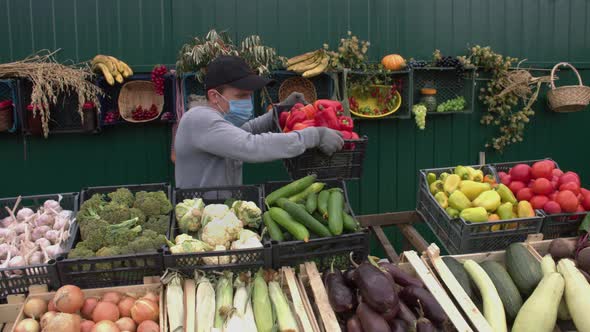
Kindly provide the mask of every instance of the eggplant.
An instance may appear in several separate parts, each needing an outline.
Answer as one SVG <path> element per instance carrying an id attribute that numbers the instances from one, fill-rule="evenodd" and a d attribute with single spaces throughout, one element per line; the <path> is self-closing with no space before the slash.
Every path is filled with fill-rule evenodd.
<path id="1" fill-rule="evenodd" d="M 400 269 L 397 265 L 387 262 L 379 262 L 379 266 L 389 274 L 397 284 L 403 287 L 411 286 L 415 286 L 424 288 L 423 282 L 419 279 L 412 276 Z"/>
<path id="2" fill-rule="evenodd" d="M 359 316 L 354 315 L 348 319 L 346 325 L 346 331 L 349 332 L 363 332 L 363 329 L 360 321 L 358 317 Z"/>
<path id="3" fill-rule="evenodd" d="M 381 269 L 369 262 L 364 262 L 357 267 L 354 274 L 354 281 L 361 294 L 363 301 L 376 311 L 387 316 L 391 316 L 399 310 L 399 299 L 394 290 L 393 285 Z"/>
<path id="4" fill-rule="evenodd" d="M 416 332 L 436 332 L 436 328 L 435 327 L 429 319 L 422 317 L 416 321 Z"/>
<path id="5" fill-rule="evenodd" d="M 414 314 L 403 301 L 399 300 L 399 312 L 397 316 L 397 318 L 402 320 L 406 322 L 407 324 L 411 325 L 415 322 L 417 318 Z"/>
<path id="6" fill-rule="evenodd" d="M 398 319 L 394 319 L 390 324 L 390 328 L 391 332 L 406 332 L 410 330 L 408 327 L 409 325 L 404 320 Z"/>
<path id="7" fill-rule="evenodd" d="M 390 328 L 388 324 L 385 319 L 372 309 L 367 303 L 361 302 L 358 306 L 356 310 L 356 314 L 361 323 L 362 329 L 367 332 L 390 332 Z"/>
<path id="8" fill-rule="evenodd" d="M 401 300 L 410 307 L 419 312 L 419 309 L 423 310 L 424 316 L 437 326 L 441 326 L 448 319 L 443 309 L 429 291 L 423 288 L 414 286 L 407 286 L 399 294 Z"/>
<path id="9" fill-rule="evenodd" d="M 355 293 L 346 285 L 343 275 L 339 269 L 336 269 L 332 266 L 330 270 L 324 274 L 324 281 L 330 304 L 335 312 L 338 313 L 346 312 L 354 309 L 357 304 Z"/>
<path id="10" fill-rule="evenodd" d="M 355 269 L 351 268 L 350 268 L 343 273 L 343 277 L 346 284 L 346 285 L 352 289 L 356 288 L 356 286 L 354 280 L 354 273 Z"/>

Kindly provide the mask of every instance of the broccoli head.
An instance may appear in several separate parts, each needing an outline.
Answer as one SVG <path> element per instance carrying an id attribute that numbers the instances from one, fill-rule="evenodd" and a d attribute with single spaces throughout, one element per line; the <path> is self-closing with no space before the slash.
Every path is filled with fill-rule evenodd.
<path id="1" fill-rule="evenodd" d="M 147 220 L 142 226 L 144 230 L 151 230 L 159 234 L 161 234 L 166 235 L 168 231 L 170 219 L 169 216 L 163 215 L 159 215 L 157 216 L 153 216 L 148 218 Z"/>
<path id="2" fill-rule="evenodd" d="M 115 225 L 109 225 L 106 230 L 105 239 L 106 244 L 111 246 L 116 245 L 121 246 L 125 246 L 134 239 L 139 236 L 142 231 L 142 227 L 137 225 L 138 218 L 134 218 Z"/>
<path id="3" fill-rule="evenodd" d="M 112 224 L 117 224 L 132 218 L 131 216 L 130 209 L 126 205 L 115 202 L 108 202 L 99 212 L 98 210 L 98 215 L 104 220 Z"/>
<path id="4" fill-rule="evenodd" d="M 129 253 L 128 249 L 126 247 L 114 246 L 107 246 L 109 247 L 104 247 L 100 249 L 96 252 L 96 257 L 111 257 L 115 256 L 122 255 Z M 108 270 L 122 266 L 120 262 L 116 262 L 114 263 L 100 263 L 96 264 L 97 269 L 104 270 Z"/>
<path id="5" fill-rule="evenodd" d="M 111 202 L 115 202 L 124 205 L 128 207 L 132 207 L 135 200 L 133 193 L 128 189 L 126 188 L 120 188 L 113 192 L 109 193 L 108 196 L 111 200 Z"/>
<path id="6" fill-rule="evenodd" d="M 133 218 L 138 218 L 138 225 L 142 225 L 146 222 L 146 218 L 147 219 L 145 215 L 140 209 L 136 208 L 131 208 L 129 209 L 130 215 L 130 219 Z"/>
<path id="7" fill-rule="evenodd" d="M 105 236 L 109 225 L 105 220 L 97 219 L 92 222 L 88 222 L 80 223 L 80 231 L 81 237 L 86 248 L 95 251 L 104 246 L 105 244 Z"/>
<path id="8" fill-rule="evenodd" d="M 85 242 L 83 241 L 77 244 L 75 248 L 71 250 L 68 254 L 68 258 L 84 258 L 95 257 L 95 252 L 87 247 Z"/>
<path id="9" fill-rule="evenodd" d="M 172 205 L 163 191 L 151 192 L 141 191 L 136 193 L 134 206 L 142 211 L 147 217 L 159 215 L 165 215 L 169 213 L 172 209 Z"/>
<path id="10" fill-rule="evenodd" d="M 160 248 L 166 244 L 166 236 L 147 230 L 139 237 L 130 242 L 128 245 L 129 250 L 135 253 L 140 253 L 154 251 Z"/>
<path id="11" fill-rule="evenodd" d="M 89 200 L 84 201 L 80 207 L 79 214 L 86 214 L 88 210 L 98 211 L 102 206 L 106 203 L 102 194 L 97 194 L 93 195 Z"/>

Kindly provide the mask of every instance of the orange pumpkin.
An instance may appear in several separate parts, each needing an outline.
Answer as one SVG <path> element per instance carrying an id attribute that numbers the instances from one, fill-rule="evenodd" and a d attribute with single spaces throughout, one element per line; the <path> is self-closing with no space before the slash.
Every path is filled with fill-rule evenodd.
<path id="1" fill-rule="evenodd" d="M 383 58 L 381 62 L 384 67 L 389 70 L 393 70 L 394 71 L 403 69 L 406 65 L 404 58 L 398 54 L 391 54 L 384 57 Z"/>

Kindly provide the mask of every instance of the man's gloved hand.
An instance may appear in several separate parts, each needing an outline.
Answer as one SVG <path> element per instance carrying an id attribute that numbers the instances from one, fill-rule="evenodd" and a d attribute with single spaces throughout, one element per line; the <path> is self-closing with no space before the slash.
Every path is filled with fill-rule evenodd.
<path id="1" fill-rule="evenodd" d="M 333 153 L 341 150 L 344 144 L 344 141 L 340 132 L 329 128 L 323 127 L 316 127 L 319 135 L 319 144 L 318 148 L 324 153 L 330 157 Z"/>
<path id="2" fill-rule="evenodd" d="M 301 103 L 305 105 L 309 104 L 305 99 L 303 94 L 299 92 L 293 92 L 284 100 L 277 104 L 283 106 L 292 106 L 296 104 L 297 103 Z"/>

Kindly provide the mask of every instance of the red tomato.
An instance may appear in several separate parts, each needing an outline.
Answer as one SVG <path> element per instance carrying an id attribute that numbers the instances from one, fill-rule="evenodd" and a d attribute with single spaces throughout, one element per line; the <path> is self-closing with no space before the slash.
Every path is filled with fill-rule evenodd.
<path id="1" fill-rule="evenodd" d="M 528 183 L 530 179 L 531 167 L 525 164 L 518 164 L 511 168 L 510 173 L 512 180 L 521 181 L 524 183 Z"/>
<path id="2" fill-rule="evenodd" d="M 574 193 L 568 190 L 558 192 L 556 197 L 556 201 L 561 207 L 564 212 L 571 213 L 576 212 L 577 208 L 579 204 L 577 197 Z"/>
<path id="3" fill-rule="evenodd" d="M 543 209 L 544 205 L 549 201 L 549 198 L 547 196 L 541 195 L 537 195 L 533 197 L 532 198 L 530 201 L 531 204 L 534 209 Z"/>
<path id="4" fill-rule="evenodd" d="M 534 194 L 531 188 L 523 188 L 519 190 L 516 195 L 518 201 L 530 201 Z"/>
<path id="5" fill-rule="evenodd" d="M 537 179 L 541 178 L 552 179 L 553 171 L 555 169 L 555 165 L 553 162 L 545 160 L 546 161 L 535 162 L 531 168 L 531 174 L 532 178 Z"/>
<path id="6" fill-rule="evenodd" d="M 548 214 L 557 214 L 562 212 L 560 205 L 556 202 L 551 200 L 544 205 L 543 210 Z"/>
<path id="7" fill-rule="evenodd" d="M 510 191 L 511 190 L 514 194 L 518 193 L 519 190 L 524 188 L 526 187 L 524 183 L 520 181 L 514 181 L 509 184 Z"/>
<path id="8" fill-rule="evenodd" d="M 542 177 L 535 180 L 532 189 L 533 192 L 538 195 L 547 195 L 551 194 L 554 190 L 552 183 L 547 179 Z"/>
<path id="9" fill-rule="evenodd" d="M 580 187 L 578 183 L 574 182 L 568 182 L 560 185 L 559 189 L 560 191 L 567 190 L 571 191 L 577 196 L 580 192 Z"/>

